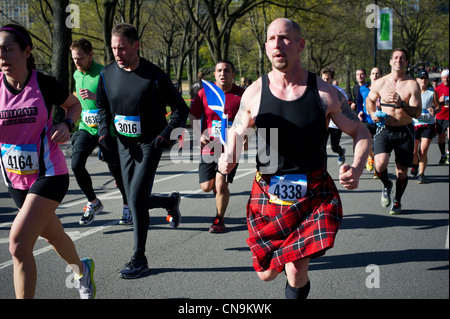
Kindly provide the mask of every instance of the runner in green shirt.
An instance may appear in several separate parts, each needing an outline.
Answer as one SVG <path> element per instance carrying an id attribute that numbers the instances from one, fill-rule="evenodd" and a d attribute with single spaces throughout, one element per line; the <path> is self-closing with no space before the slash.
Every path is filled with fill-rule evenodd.
<path id="1" fill-rule="evenodd" d="M 72 135 L 72 169 L 78 184 L 80 188 L 87 197 L 88 203 L 84 208 L 84 212 L 79 223 L 82 225 L 88 225 L 93 222 L 96 214 L 102 211 L 103 205 L 94 192 L 91 178 L 85 166 L 88 158 L 96 147 L 99 146 L 102 155 L 122 194 L 123 200 L 123 216 L 118 224 L 132 224 L 132 218 L 129 210 L 125 193 L 120 169 L 116 138 L 113 135 L 101 144 L 98 143 L 98 110 L 96 100 L 96 94 L 101 70 L 103 66 L 93 61 L 93 52 L 91 43 L 85 39 L 80 39 L 72 43 L 70 48 L 73 60 L 77 69 L 73 76 L 75 80 L 76 94 L 81 103 L 82 109 L 81 119 L 79 123 L 79 129 Z"/>
<path id="2" fill-rule="evenodd" d="M 98 135 L 98 121 L 97 114 L 98 110 L 95 99 L 99 76 L 103 66 L 95 62 L 91 59 L 91 64 L 89 69 L 84 72 L 79 68 L 80 64 L 77 65 L 77 70 L 75 71 L 73 76 L 75 80 L 76 88 L 76 94 L 82 106 L 82 111 L 81 120 L 79 125 L 79 129 L 83 129 L 92 135 Z"/>

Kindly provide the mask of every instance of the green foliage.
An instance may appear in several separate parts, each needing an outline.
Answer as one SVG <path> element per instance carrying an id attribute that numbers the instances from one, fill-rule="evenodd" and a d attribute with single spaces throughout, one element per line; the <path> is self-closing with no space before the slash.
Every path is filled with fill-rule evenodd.
<path id="1" fill-rule="evenodd" d="M 301 25 L 307 46 L 302 55 L 302 64 L 315 73 L 325 66 L 335 68 L 338 81 L 353 84 L 355 70 L 362 67 L 369 69 L 373 66 L 373 30 L 366 27 L 365 23 L 368 15 L 365 8 L 374 1 L 338 0 L 274 0 L 270 1 L 256 0 L 227 1 L 223 0 L 138 0 L 132 1 L 118 0 L 113 23 L 130 22 L 136 25 L 141 36 L 141 55 L 171 72 L 171 78 L 194 80 L 198 70 L 209 72 L 208 79 L 213 80 L 211 73 L 218 55 L 225 55 L 236 65 L 237 77 L 246 76 L 254 79 L 271 68 L 264 51 L 265 34 L 268 24 L 277 17 L 287 17 L 295 20 Z M 418 1 L 391 0 L 378 2 L 379 7 L 394 7 L 394 47 L 404 46 L 411 51 L 411 65 L 448 66 L 449 28 L 448 2 L 440 0 L 424 0 Z M 30 29 L 35 45 L 34 54 L 40 69 L 51 70 L 51 50 L 53 38 L 51 1 L 28 0 L 33 21 Z M 103 7 L 105 0 L 72 0 L 71 4 L 78 5 L 80 10 L 80 28 L 72 30 L 72 40 L 84 37 L 92 41 L 96 61 L 105 64 L 105 51 L 103 35 Z M 377 63 L 385 73 L 389 71 L 389 51 L 378 51 Z M 198 21 L 199 25 L 194 24 L 188 8 Z M 217 20 L 209 19 L 212 13 Z M 211 41 L 215 36 L 217 41 Z"/>

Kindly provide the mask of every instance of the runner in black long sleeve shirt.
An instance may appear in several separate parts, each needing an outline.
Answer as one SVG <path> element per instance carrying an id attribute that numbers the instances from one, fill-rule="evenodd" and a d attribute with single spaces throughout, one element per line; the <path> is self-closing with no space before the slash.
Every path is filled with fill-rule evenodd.
<path id="1" fill-rule="evenodd" d="M 123 278 L 136 278 L 149 269 L 145 253 L 145 247 L 149 223 L 148 209 L 160 207 L 167 209 L 172 218 L 171 225 L 173 229 L 177 227 L 181 218 L 179 210 L 180 194 L 176 192 L 171 193 L 169 197 L 155 196 L 149 196 L 152 190 L 154 177 L 163 149 L 171 146 L 170 135 L 173 129 L 184 126 L 189 110 L 187 106 L 176 90 L 168 76 L 159 68 L 150 62 L 138 56 L 139 44 L 136 30 L 132 25 L 122 24 L 114 28 L 112 34 L 112 48 L 116 61 L 105 67 L 102 72 L 99 82 L 97 94 L 97 101 L 99 109 L 99 127 L 100 143 L 109 137 L 109 128 L 112 120 L 118 136 L 118 145 L 121 167 L 125 190 L 133 217 L 135 243 L 134 254 L 131 260 L 118 275 Z M 165 117 L 167 104 L 172 108 L 171 118 L 168 124 Z"/>
<path id="2" fill-rule="evenodd" d="M 111 121 L 118 116 L 140 116 L 141 136 L 132 138 L 134 142 L 152 143 L 157 136 L 161 136 L 169 144 L 170 132 L 175 128 L 182 127 L 185 123 L 189 109 L 176 90 L 166 73 L 147 60 L 141 58 L 137 70 L 126 71 L 118 66 L 117 63 L 112 63 L 103 69 L 99 83 L 98 100 L 100 111 L 100 117 L 99 136 L 108 135 Z M 122 142 L 128 140 L 123 136 L 133 135 L 132 129 L 128 132 L 118 132 L 122 128 L 115 123 L 115 127 Z M 172 110 L 170 122 L 166 121 L 166 108 L 168 104 Z M 126 125 L 122 129 L 126 130 Z"/>

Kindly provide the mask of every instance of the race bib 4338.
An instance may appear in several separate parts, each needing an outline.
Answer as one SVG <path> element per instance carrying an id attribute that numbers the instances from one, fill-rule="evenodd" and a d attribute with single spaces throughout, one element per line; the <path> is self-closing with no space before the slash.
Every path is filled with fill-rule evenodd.
<path id="1" fill-rule="evenodd" d="M 307 188 L 307 178 L 305 174 L 291 174 L 293 175 L 273 176 L 271 179 L 269 190 L 270 202 L 277 204 L 286 205 L 291 205 L 300 199 L 306 194 Z"/>

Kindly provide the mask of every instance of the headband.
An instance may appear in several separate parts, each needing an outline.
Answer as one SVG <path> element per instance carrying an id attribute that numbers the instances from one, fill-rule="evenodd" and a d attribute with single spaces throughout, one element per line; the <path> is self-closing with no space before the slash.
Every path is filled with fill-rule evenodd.
<path id="1" fill-rule="evenodd" d="M 13 28 L 9 27 L 4 27 L 0 29 L 0 31 L 11 31 L 20 37 L 26 44 L 32 48 L 32 46 L 29 41 L 28 41 L 24 35 L 17 30 Z"/>

